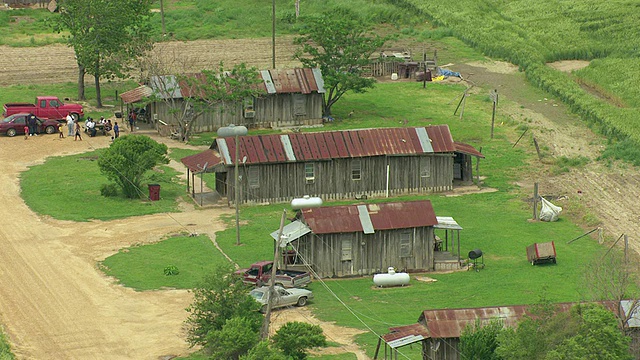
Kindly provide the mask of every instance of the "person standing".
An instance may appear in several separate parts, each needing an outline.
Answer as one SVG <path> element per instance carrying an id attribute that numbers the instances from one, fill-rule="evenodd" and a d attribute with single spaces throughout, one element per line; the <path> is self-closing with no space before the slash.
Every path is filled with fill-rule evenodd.
<path id="1" fill-rule="evenodd" d="M 61 123 L 59 123 L 58 128 L 59 134 L 59 138 L 63 139 L 64 138 L 64 134 L 63 131 L 64 125 Z"/>
<path id="2" fill-rule="evenodd" d="M 37 128 L 38 124 L 37 123 L 37 119 L 35 115 L 31 113 L 28 116 L 27 122 L 29 129 L 29 136 L 37 136 Z"/>
<path id="3" fill-rule="evenodd" d="M 117 139 L 119 136 L 119 127 L 118 122 L 115 122 L 114 125 L 113 129 L 114 133 L 114 139 Z"/>
<path id="4" fill-rule="evenodd" d="M 135 112 L 131 109 L 128 114 L 128 120 L 130 127 L 131 132 L 135 131 L 134 130 L 135 120 Z"/>
<path id="5" fill-rule="evenodd" d="M 29 135 L 29 128 L 25 123 L 24 130 L 24 136 L 25 140 L 27 140 Z"/>
<path id="6" fill-rule="evenodd" d="M 68 130 L 68 137 L 72 137 L 74 134 L 74 128 L 75 123 L 74 118 L 71 114 L 72 113 L 68 113 L 67 117 L 66 115 L 66 119 Z"/>
<path id="7" fill-rule="evenodd" d="M 74 141 L 78 140 L 78 138 L 82 141 L 81 133 L 82 131 L 79 123 L 76 119 L 75 124 L 75 136 Z"/>

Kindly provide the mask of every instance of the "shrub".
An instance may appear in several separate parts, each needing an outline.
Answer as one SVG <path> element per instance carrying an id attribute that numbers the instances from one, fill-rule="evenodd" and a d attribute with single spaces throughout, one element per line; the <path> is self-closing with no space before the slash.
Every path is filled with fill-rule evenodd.
<path id="1" fill-rule="evenodd" d="M 100 189 L 100 192 L 102 196 L 107 197 L 113 197 L 117 196 L 118 192 L 117 186 L 114 184 L 103 184 Z"/>

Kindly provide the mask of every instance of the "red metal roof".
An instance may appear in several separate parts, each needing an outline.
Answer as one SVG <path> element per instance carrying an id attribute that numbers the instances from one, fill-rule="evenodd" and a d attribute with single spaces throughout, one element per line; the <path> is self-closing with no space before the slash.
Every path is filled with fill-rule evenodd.
<path id="1" fill-rule="evenodd" d="M 308 133 L 257 135 L 239 137 L 240 147 L 240 160 L 247 156 L 246 164 L 270 163 L 279 162 L 298 162 L 333 159 L 390 155 L 405 155 L 422 154 L 431 152 L 428 147 L 432 147 L 434 153 L 444 153 L 457 151 L 447 124 L 422 128 L 384 128 Z M 235 161 L 235 137 L 217 138 L 212 147 L 220 152 L 227 165 L 233 165 Z M 288 159 L 286 155 L 288 149 L 294 154 L 295 159 Z M 426 132 L 428 138 L 421 138 L 419 134 Z M 289 141 L 281 140 L 284 135 Z M 228 150 L 229 154 L 223 153 Z"/>
<path id="2" fill-rule="evenodd" d="M 464 153 L 465 154 L 482 158 L 486 158 L 485 157 L 482 153 L 477 150 L 472 146 L 467 144 L 456 142 L 454 142 L 454 147 L 455 145 L 456 152 Z"/>
<path id="3" fill-rule="evenodd" d="M 264 70 L 259 75 L 268 74 L 266 79 L 259 77 L 264 80 L 262 83 L 257 84 L 257 88 L 265 93 L 269 93 L 269 85 L 265 82 L 270 82 L 274 89 L 276 94 L 293 93 L 297 93 L 308 94 L 314 92 L 323 92 L 321 73 L 316 68 L 316 73 L 311 68 L 296 68 L 292 69 Z M 152 82 L 153 86 L 160 86 L 157 84 L 167 83 L 170 89 L 157 89 L 164 93 L 169 92 L 176 97 L 186 97 L 203 96 L 196 93 L 196 88 L 183 79 L 179 81 L 172 75 L 164 75 L 159 77 L 158 81 Z M 197 73 L 193 74 L 184 74 L 186 77 L 193 78 L 193 82 L 204 81 L 205 77 L 203 73 Z"/>
<path id="4" fill-rule="evenodd" d="M 206 151 L 196 154 L 182 158 L 181 161 L 189 170 L 195 173 L 201 172 L 206 164 L 208 168 L 209 168 L 221 162 L 221 160 L 213 150 L 206 150 Z"/>
<path id="5" fill-rule="evenodd" d="M 150 96 L 153 94 L 153 90 L 149 87 L 145 85 L 143 85 L 136 88 L 122 93 L 120 96 L 125 104 L 133 103 L 140 101 L 145 98 Z"/>
<path id="6" fill-rule="evenodd" d="M 374 230 L 385 230 L 432 226 L 438 223 L 432 206 L 429 200 L 419 200 L 421 201 L 381 203 L 365 205 Z M 345 205 L 305 209 L 301 211 L 304 222 L 308 225 L 315 234 L 359 232 L 364 231 L 357 205 Z"/>
<path id="7" fill-rule="evenodd" d="M 501 306 L 477 308 L 425 310 L 418 321 L 425 324 L 425 322 L 431 338 L 458 338 L 466 326 L 474 323 L 479 318 L 483 324 L 495 319 L 499 319 L 504 322 L 505 327 L 516 327 L 518 323 L 522 318 L 526 314 L 530 315 L 531 306 L 527 305 L 516 305 L 514 306 Z M 560 303 L 554 305 L 558 311 L 567 311 L 577 303 Z"/>
<path id="8" fill-rule="evenodd" d="M 389 328 L 389 333 L 382 335 L 382 339 L 387 343 L 399 340 L 405 338 L 413 338 L 417 341 L 421 341 L 420 337 L 426 339 L 430 338 L 428 330 L 424 325 L 418 323 L 409 325 Z"/>

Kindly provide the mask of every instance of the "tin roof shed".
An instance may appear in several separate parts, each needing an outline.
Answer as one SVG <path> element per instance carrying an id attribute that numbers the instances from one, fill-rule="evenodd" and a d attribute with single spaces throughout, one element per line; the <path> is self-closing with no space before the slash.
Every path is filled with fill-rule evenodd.
<path id="1" fill-rule="evenodd" d="M 432 226 L 437 224 L 435 213 L 429 200 L 419 200 L 421 201 L 381 203 L 377 204 L 335 206 L 305 209 L 300 211 L 304 221 L 315 234 L 341 233 L 356 232 L 372 233 L 378 230 L 385 230 Z"/>

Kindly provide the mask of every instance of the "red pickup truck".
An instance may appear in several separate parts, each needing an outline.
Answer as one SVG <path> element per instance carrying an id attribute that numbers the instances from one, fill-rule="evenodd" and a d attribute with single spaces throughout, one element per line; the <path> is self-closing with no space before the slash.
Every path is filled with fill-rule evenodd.
<path id="1" fill-rule="evenodd" d="M 3 106 L 3 117 L 7 117 L 14 114 L 21 113 L 31 113 L 42 119 L 51 119 L 58 120 L 65 119 L 68 114 L 79 120 L 84 116 L 83 107 L 78 104 L 65 104 L 56 97 L 52 96 L 37 96 L 35 104 L 25 103 L 8 103 Z"/>
<path id="2" fill-rule="evenodd" d="M 236 274 L 243 276 L 243 281 L 247 284 L 253 284 L 258 286 L 267 285 L 271 276 L 273 261 L 263 261 L 252 264 L 250 268 L 236 271 Z M 311 276 L 309 272 L 290 270 L 277 269 L 276 272 L 275 284 L 279 286 L 287 288 L 299 287 L 303 287 L 311 282 Z"/>

